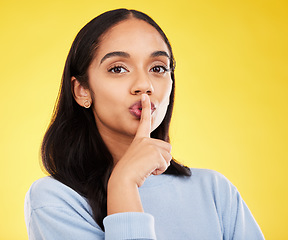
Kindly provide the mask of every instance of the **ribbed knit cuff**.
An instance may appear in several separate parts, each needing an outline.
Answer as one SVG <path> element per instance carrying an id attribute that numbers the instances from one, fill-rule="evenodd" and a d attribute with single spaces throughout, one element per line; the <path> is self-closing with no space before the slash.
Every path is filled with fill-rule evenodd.
<path id="1" fill-rule="evenodd" d="M 116 240 L 139 239 L 156 240 L 155 230 L 154 225 L 154 218 L 151 214 L 136 212 L 126 212 L 124 213 L 119 213 L 110 215 L 104 218 L 103 222 L 105 229 L 105 240 Z"/>

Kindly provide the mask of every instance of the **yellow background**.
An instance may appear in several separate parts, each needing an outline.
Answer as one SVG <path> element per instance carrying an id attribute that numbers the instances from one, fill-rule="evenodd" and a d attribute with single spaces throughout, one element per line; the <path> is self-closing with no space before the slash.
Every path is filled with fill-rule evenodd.
<path id="1" fill-rule="evenodd" d="M 85 1 L 60 1 L 56 0 L 44 1 L 6 1 L 0 0 L 0 101 L 1 105 L 0 174 L 1 181 L 0 216 L 0 239 L 28 239 L 24 222 L 23 207 L 24 195 L 33 181 L 44 176 L 39 166 L 39 146 L 45 130 L 49 122 L 58 90 L 64 62 L 71 44 L 76 34 L 85 23 L 104 11 L 120 7 L 134 8 L 145 12 L 152 16 L 165 31 L 172 44 L 177 62 L 176 73 L 176 106 L 171 131 L 174 157 L 191 167 L 210 168 L 218 171 L 228 177 L 239 190 L 263 231 L 267 239 L 288 239 L 287 223 L 288 219 L 287 165 L 288 155 L 288 96 L 288 12 L 287 1 L 230 1 L 197 0 L 191 1 L 166 1 L 162 0 L 128 1 Z"/>

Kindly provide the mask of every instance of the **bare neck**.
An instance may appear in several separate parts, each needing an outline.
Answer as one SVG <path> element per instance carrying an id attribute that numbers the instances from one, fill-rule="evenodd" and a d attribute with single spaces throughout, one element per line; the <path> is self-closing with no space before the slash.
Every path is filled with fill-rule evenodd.
<path id="1" fill-rule="evenodd" d="M 114 164 L 115 166 L 119 160 L 120 160 L 127 150 L 131 144 L 134 138 L 134 136 L 127 136 L 119 134 L 116 134 L 109 131 L 99 131 L 102 138 L 113 158 Z"/>

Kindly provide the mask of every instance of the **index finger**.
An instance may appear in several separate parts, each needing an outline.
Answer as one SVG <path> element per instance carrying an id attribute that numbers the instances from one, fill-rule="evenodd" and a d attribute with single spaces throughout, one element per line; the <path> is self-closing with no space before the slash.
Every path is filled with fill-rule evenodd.
<path id="1" fill-rule="evenodd" d="M 150 137 L 151 125 L 151 104 L 149 96 L 146 94 L 142 94 L 141 98 L 141 102 L 142 108 L 140 121 L 135 137 Z"/>

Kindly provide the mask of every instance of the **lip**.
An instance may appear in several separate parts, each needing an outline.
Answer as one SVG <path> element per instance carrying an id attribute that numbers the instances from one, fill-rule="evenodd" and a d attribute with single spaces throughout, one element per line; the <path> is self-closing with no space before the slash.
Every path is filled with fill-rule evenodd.
<path id="1" fill-rule="evenodd" d="M 138 101 L 136 102 L 129 107 L 129 111 L 132 115 L 138 119 L 142 118 L 141 117 L 142 109 L 142 105 L 141 101 Z M 156 109 L 155 105 L 151 101 L 151 116 Z"/>

